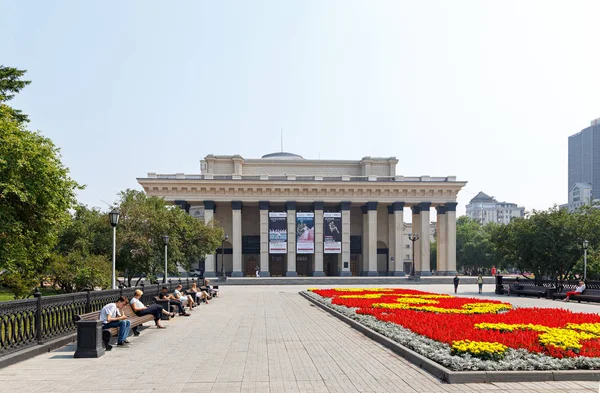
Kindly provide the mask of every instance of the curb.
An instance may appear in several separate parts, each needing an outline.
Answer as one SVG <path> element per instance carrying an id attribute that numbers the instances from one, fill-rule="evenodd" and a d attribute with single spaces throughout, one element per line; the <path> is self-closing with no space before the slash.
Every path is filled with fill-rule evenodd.
<path id="1" fill-rule="evenodd" d="M 427 358 L 367 327 L 312 298 L 303 292 L 298 292 L 301 296 L 375 341 L 445 382 L 450 383 L 479 383 L 502 382 L 521 382 L 526 381 L 531 382 L 554 381 L 600 381 L 600 370 L 564 370 L 516 371 L 453 371 Z"/>
<path id="2" fill-rule="evenodd" d="M 41 344 L 32 346 L 17 352 L 0 357 L 0 369 L 34 357 L 43 353 L 47 353 L 64 346 L 71 342 L 76 341 L 77 335 L 73 333 Z"/>

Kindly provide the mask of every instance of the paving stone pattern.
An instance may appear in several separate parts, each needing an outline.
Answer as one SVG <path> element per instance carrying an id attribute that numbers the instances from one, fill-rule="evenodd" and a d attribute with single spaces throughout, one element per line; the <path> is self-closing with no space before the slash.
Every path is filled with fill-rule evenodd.
<path id="1" fill-rule="evenodd" d="M 223 288 L 222 296 L 209 304 L 197 307 L 189 318 L 179 317 L 167 323 L 168 329 L 158 330 L 149 325 L 138 338 L 130 338 L 131 348 L 115 348 L 99 359 L 73 359 L 74 344 L 0 370 L 0 392 L 227 392 L 294 392 L 298 393 L 353 392 L 569 392 L 598 392 L 598 382 L 536 382 L 477 384 L 446 384 L 396 355 L 297 295 L 305 286 L 228 286 Z M 535 299 L 509 298 L 516 305 L 560 306 L 593 313 L 597 306 L 573 303 L 568 304 Z M 451 286 L 421 286 L 417 289 L 448 293 Z M 477 296 L 474 284 L 460 287 L 461 294 Z M 486 292 L 483 297 L 496 297 L 492 292 Z"/>

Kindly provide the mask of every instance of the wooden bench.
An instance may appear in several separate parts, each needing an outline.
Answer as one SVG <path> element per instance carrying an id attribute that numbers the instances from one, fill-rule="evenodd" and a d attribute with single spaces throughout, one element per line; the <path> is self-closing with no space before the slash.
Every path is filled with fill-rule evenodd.
<path id="1" fill-rule="evenodd" d="M 569 300 L 576 300 L 580 303 L 581 301 L 596 302 L 600 302 L 600 289 L 586 289 L 580 294 L 571 296 Z M 566 294 L 570 290 L 564 289 L 559 293 L 552 294 L 553 300 L 566 298 Z"/>
<path id="2" fill-rule="evenodd" d="M 157 296 L 155 296 L 155 303 L 162 306 L 164 310 L 168 311 L 170 313 L 175 313 L 175 315 L 179 315 L 179 309 L 177 305 L 170 299 L 162 299 Z M 169 320 L 171 316 L 162 313 L 161 320 Z M 184 308 L 185 310 L 185 305 Z"/>
<path id="3" fill-rule="evenodd" d="M 547 297 L 549 288 L 544 287 L 540 286 L 528 286 L 517 284 L 511 284 L 509 288 L 508 294 L 517 294 L 518 298 L 521 295 L 528 295 L 537 296 L 538 298 L 543 297 Z"/>
<path id="4" fill-rule="evenodd" d="M 77 349 L 74 355 L 75 358 L 96 358 L 104 355 L 105 349 L 102 338 L 103 334 L 102 323 L 100 319 L 100 311 L 98 311 L 74 316 L 77 327 Z M 132 331 L 137 332 L 137 327 L 146 322 L 153 321 L 155 316 L 148 314 L 140 317 L 136 315 L 128 303 L 120 312 L 124 312 L 131 324 Z M 112 336 L 118 335 L 118 328 L 111 328 L 103 330 Z"/>

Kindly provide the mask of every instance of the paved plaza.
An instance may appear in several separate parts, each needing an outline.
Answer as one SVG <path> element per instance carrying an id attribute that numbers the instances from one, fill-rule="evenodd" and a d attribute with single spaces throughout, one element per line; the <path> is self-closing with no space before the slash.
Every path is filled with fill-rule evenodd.
<path id="1" fill-rule="evenodd" d="M 391 352 L 312 304 L 297 294 L 305 286 L 222 286 L 222 296 L 209 304 L 198 306 L 189 318 L 179 317 L 165 324 L 168 328 L 160 331 L 150 326 L 143 330 L 140 337 L 129 339 L 133 342 L 129 348 L 115 348 L 99 359 L 73 359 L 74 344 L 0 370 L 0 392 L 39 392 L 271 392 L 341 392 L 512 392 L 598 392 L 598 382 L 536 382 L 477 384 L 446 384 Z M 574 303 L 565 303 L 542 299 L 496 296 L 491 291 L 478 296 L 475 284 L 459 287 L 460 295 L 501 298 L 519 306 L 562 307 L 584 312 L 596 312 L 600 306 Z M 443 293 L 452 293 L 452 285 L 420 285 L 412 288 Z"/>

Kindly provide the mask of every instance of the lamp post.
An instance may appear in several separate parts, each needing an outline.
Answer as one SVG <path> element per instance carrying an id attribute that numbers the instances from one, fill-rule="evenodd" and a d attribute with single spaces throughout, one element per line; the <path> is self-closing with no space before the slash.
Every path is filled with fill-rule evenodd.
<path id="1" fill-rule="evenodd" d="M 167 273 L 167 255 L 169 240 L 169 236 L 164 234 L 163 239 L 165 247 L 165 259 L 164 272 L 163 283 L 166 283 Z"/>
<path id="2" fill-rule="evenodd" d="M 586 240 L 583 241 L 584 257 L 584 279 L 583 277 L 584 282 L 586 281 L 587 271 L 587 249 L 589 244 L 590 243 Z"/>
<path id="3" fill-rule="evenodd" d="M 224 268 L 224 243 L 227 239 L 228 241 L 228 234 L 225 234 L 222 240 L 221 252 L 222 256 L 221 276 L 222 277 L 224 278 L 225 277 Z"/>
<path id="4" fill-rule="evenodd" d="M 110 223 L 113 228 L 113 244 L 112 267 L 112 289 L 116 289 L 116 232 L 116 228 L 118 224 L 120 212 L 115 208 L 109 213 L 109 217 Z"/>
<path id="5" fill-rule="evenodd" d="M 419 239 L 419 235 L 417 234 L 408 234 L 408 237 L 409 239 L 412 243 L 412 271 L 411 276 L 415 277 L 415 242 Z"/>

